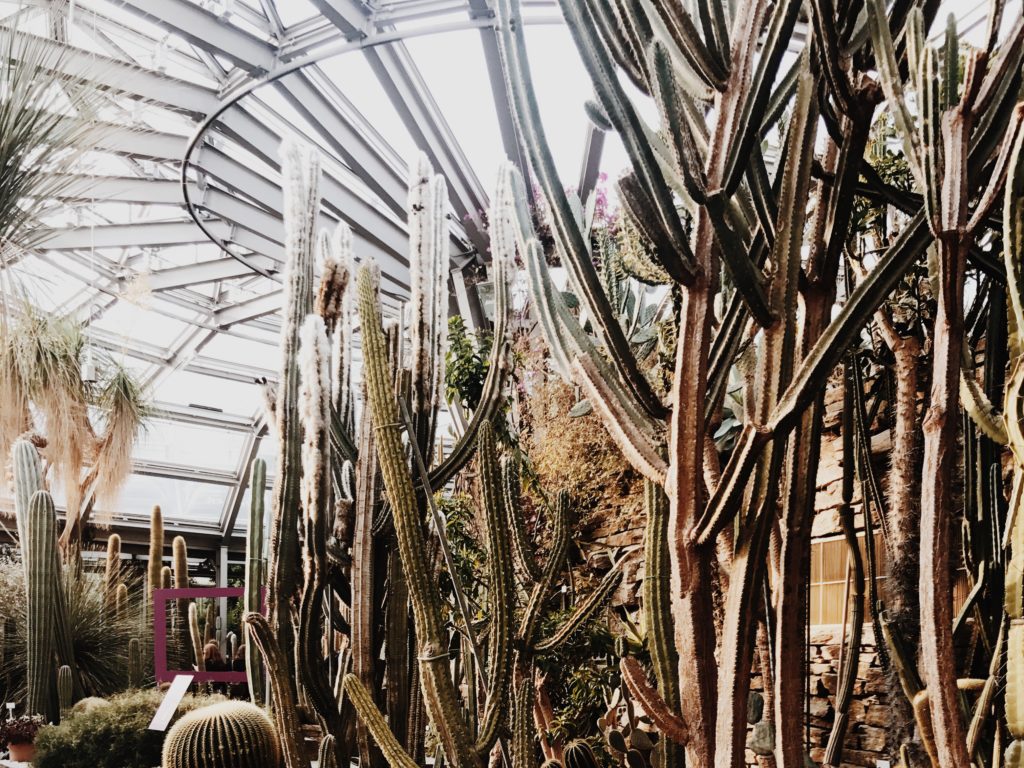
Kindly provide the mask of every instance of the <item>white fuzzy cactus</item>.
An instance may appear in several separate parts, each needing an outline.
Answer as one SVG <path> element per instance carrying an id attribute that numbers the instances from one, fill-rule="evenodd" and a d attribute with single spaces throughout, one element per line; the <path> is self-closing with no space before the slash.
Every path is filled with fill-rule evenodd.
<path id="1" fill-rule="evenodd" d="M 301 454 L 302 458 L 302 473 L 301 496 L 302 505 L 309 515 L 317 514 L 326 502 L 326 469 L 324 465 L 329 456 L 327 432 L 330 418 L 330 350 L 323 318 L 311 313 L 304 322 L 300 331 L 300 345 L 298 357 L 300 381 L 298 396 L 298 409 L 303 431 Z"/>

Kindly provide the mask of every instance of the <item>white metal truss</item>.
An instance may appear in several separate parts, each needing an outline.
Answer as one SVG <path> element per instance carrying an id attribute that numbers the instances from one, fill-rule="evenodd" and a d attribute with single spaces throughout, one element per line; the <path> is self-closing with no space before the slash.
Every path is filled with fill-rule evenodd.
<path id="1" fill-rule="evenodd" d="M 55 309 L 90 321 L 90 343 L 131 359 L 160 398 L 160 384 L 181 373 L 245 384 L 274 375 L 281 288 L 214 246 L 183 209 L 179 167 L 193 128 L 227 96 L 298 58 L 342 40 L 363 40 L 381 34 L 396 37 L 433 19 L 484 20 L 494 17 L 489 0 L 405 0 L 363 3 L 358 0 L 312 0 L 318 14 L 288 26 L 282 22 L 283 0 L 76 0 L 63 9 L 69 16 L 52 25 L 54 5 L 46 0 L 0 4 L 0 34 L 39 35 L 44 28 L 60 30 L 50 44 L 67 48 L 61 61 L 67 74 L 89 75 L 107 88 L 112 115 L 95 148 L 98 166 L 65 185 L 60 201 L 79 213 L 49 224 L 33 255 L 35 274 L 73 275 L 83 283 L 78 294 L 58 302 Z M 281 116 L 271 106 L 270 93 L 249 96 L 218 119 L 192 156 L 187 188 L 205 227 L 266 274 L 279 274 L 283 266 L 282 200 L 277 153 L 281 137 L 300 131 L 325 154 L 321 226 L 331 228 L 343 220 L 353 228 L 358 254 L 381 265 L 386 301 L 393 306 L 406 298 L 409 282 L 405 213 L 406 167 L 404 159 L 315 64 L 282 78 L 269 88 L 295 112 Z M 452 208 L 453 292 L 464 314 L 475 306 L 461 274 L 464 266 L 488 253 L 481 213 L 487 209 L 487 196 L 403 42 L 363 49 L 369 64 L 413 139 L 450 182 Z M 231 541 L 251 463 L 267 436 L 260 409 L 243 415 L 158 399 L 153 410 L 160 420 L 245 434 L 238 466 L 230 472 L 191 465 L 186 455 L 172 462 L 137 461 L 136 474 L 230 485 L 231 490 L 215 530 L 206 523 L 170 521 L 204 536 Z M 124 307 L 141 285 L 149 311 L 182 330 L 164 347 L 107 328 L 104 320 Z M 523 159 L 500 70 L 493 28 L 485 23 L 478 25 L 505 152 L 521 165 Z M 205 351 L 223 334 L 252 346 L 255 359 L 244 363 Z M 145 527 L 143 511 L 133 510 L 119 517 L 128 529 Z M 529 13 L 554 13 L 554 0 L 525 2 Z"/>

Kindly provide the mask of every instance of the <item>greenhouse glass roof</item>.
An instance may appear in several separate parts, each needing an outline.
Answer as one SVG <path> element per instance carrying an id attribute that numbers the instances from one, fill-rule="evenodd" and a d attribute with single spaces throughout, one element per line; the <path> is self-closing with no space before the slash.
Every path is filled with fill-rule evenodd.
<path id="1" fill-rule="evenodd" d="M 8 34 L 45 36 L 74 50 L 66 65 L 109 86 L 109 107 L 101 117 L 110 127 L 47 221 L 45 241 L 7 266 L 7 271 L 42 309 L 88 320 L 90 342 L 114 354 L 144 380 L 156 412 L 134 453 L 134 470 L 113 510 L 103 510 L 117 525 L 144 528 L 152 505 L 160 503 L 172 528 L 224 542 L 244 527 L 247 469 L 256 455 L 267 459 L 273 475 L 274 441 L 265 429 L 259 379 L 274 377 L 281 293 L 276 280 L 284 256 L 277 154 L 281 137 L 299 133 L 324 155 L 322 223 L 344 219 L 354 228 L 358 257 L 374 257 L 383 268 L 383 287 L 396 305 L 407 292 L 404 169 L 418 148 L 450 182 L 453 299 L 459 312 L 472 315 L 460 276 L 486 260 L 487 243 L 481 220 L 500 159 L 522 157 L 502 82 L 488 0 L 401 0 L 365 3 L 358 0 L 25 0 L 0 2 L 0 23 Z M 548 137 L 564 184 L 591 189 L 602 169 L 613 177 L 627 164 L 618 139 L 590 128 L 582 108 L 591 88 L 553 0 L 523 0 L 528 46 Z M 204 228 L 271 278 L 257 274 L 210 240 L 183 205 L 181 163 L 196 126 L 226 98 L 294 62 L 316 61 L 247 95 L 217 119 L 192 151 L 184 183 Z M 985 16 L 986 1 L 952 3 L 968 35 Z"/>

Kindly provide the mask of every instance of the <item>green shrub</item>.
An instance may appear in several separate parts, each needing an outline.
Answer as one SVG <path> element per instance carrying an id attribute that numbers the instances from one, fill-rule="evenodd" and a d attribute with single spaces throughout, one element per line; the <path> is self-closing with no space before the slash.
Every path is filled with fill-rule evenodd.
<path id="1" fill-rule="evenodd" d="M 93 706 L 74 713 L 59 725 L 46 727 L 40 730 L 35 741 L 37 751 L 34 763 L 35 768 L 152 768 L 159 765 L 165 733 L 147 730 L 148 726 L 161 701 L 162 694 L 154 689 L 129 692 L 112 697 L 107 706 Z M 222 696 L 186 696 L 177 710 L 174 720 L 191 710 L 224 700 Z"/>

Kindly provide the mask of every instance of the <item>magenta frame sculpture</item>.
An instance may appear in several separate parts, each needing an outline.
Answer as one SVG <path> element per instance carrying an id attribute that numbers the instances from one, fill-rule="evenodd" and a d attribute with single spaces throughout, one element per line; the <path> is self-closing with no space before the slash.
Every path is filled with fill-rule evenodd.
<path id="1" fill-rule="evenodd" d="M 181 588 L 155 589 L 153 593 L 154 665 L 155 679 L 159 682 L 169 682 L 179 675 L 192 675 L 195 682 L 245 683 L 248 675 L 244 671 L 236 672 L 231 671 L 209 672 L 190 669 L 182 670 L 168 670 L 167 653 L 167 601 L 173 599 L 186 599 L 244 597 L 244 589 L 232 587 L 198 587 L 196 588 Z"/>

